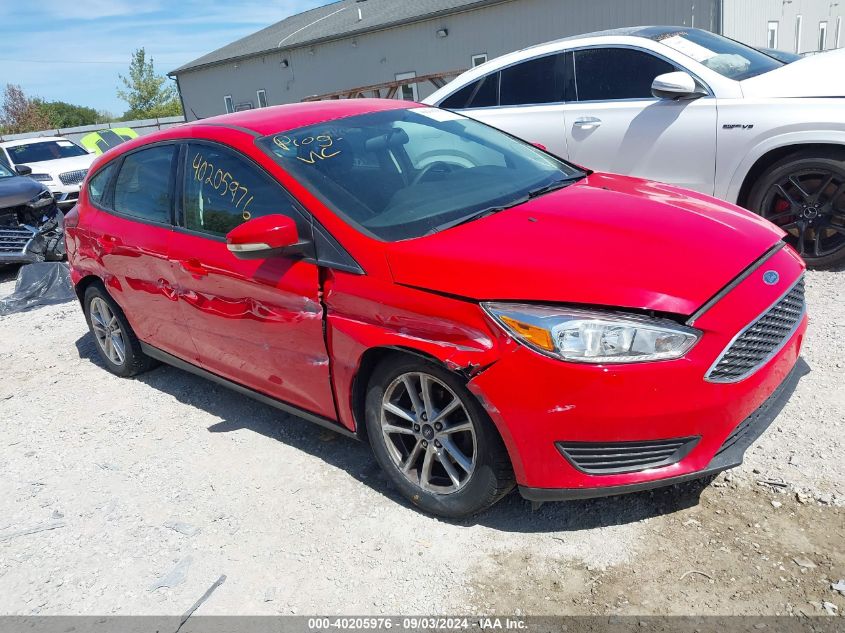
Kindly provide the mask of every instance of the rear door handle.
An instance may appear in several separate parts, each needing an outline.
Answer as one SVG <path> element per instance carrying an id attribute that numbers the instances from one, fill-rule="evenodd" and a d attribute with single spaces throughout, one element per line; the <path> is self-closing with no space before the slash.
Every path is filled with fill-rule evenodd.
<path id="1" fill-rule="evenodd" d="M 600 127 L 602 120 L 598 118 L 594 117 L 581 117 L 576 119 L 574 123 L 575 127 L 585 130 L 591 130 Z"/>
<path id="2" fill-rule="evenodd" d="M 209 272 L 201 263 L 197 258 L 191 258 L 187 260 L 179 260 L 179 263 L 183 270 L 195 277 L 200 277 L 207 276 Z"/>

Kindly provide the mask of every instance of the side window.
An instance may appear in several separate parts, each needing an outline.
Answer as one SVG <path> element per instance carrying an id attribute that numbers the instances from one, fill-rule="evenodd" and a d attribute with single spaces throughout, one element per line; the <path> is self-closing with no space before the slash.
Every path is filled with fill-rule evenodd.
<path id="1" fill-rule="evenodd" d="M 114 188 L 114 210 L 120 213 L 141 219 L 169 224 L 172 204 L 172 190 L 174 166 L 178 154 L 176 145 L 166 145 L 153 147 L 128 154 L 122 163 Z"/>
<path id="2" fill-rule="evenodd" d="M 575 51 L 575 65 L 577 89 L 577 96 L 579 101 L 631 99 L 653 99 L 651 91 L 652 82 L 658 75 L 676 71 L 673 65 L 649 53 L 633 49 L 619 48 L 596 48 Z"/>
<path id="3" fill-rule="evenodd" d="M 494 106 L 498 105 L 499 73 L 493 73 L 482 78 L 464 87 L 448 97 L 440 103 L 440 107 L 447 109 L 477 108 Z"/>
<path id="4" fill-rule="evenodd" d="M 103 168 L 95 175 L 91 178 L 88 184 L 88 194 L 91 201 L 98 204 L 102 204 L 104 193 L 115 167 L 115 163 L 113 162 Z"/>
<path id="5" fill-rule="evenodd" d="M 567 80 L 566 54 L 560 53 L 526 61 L 501 70 L 500 105 L 504 106 L 509 105 L 536 104 L 561 102 L 565 100 L 565 88 Z"/>
<path id="6" fill-rule="evenodd" d="M 296 209 L 290 196 L 273 180 L 244 158 L 231 151 L 216 146 L 201 144 L 189 144 L 186 155 L 184 197 L 184 226 L 189 229 L 223 237 L 232 229 L 251 218 L 271 214 L 287 215 L 295 220 L 300 231 L 308 230 L 303 217 Z"/>
<path id="7" fill-rule="evenodd" d="M 439 107 L 447 109 L 461 109 L 465 107 L 479 82 L 477 81 L 462 88 L 448 97 L 439 104 Z"/>
<path id="8" fill-rule="evenodd" d="M 481 79 L 474 95 L 472 95 L 466 107 L 471 108 L 489 107 L 498 105 L 499 73 L 494 73 Z"/>

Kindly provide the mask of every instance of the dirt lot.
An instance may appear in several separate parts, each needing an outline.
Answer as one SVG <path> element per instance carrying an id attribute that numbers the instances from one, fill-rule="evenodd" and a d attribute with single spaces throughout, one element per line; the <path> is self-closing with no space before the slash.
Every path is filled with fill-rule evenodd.
<path id="1" fill-rule="evenodd" d="M 473 522 L 448 523 L 417 513 L 390 489 L 363 445 L 302 422 L 181 371 L 165 366 L 131 381 L 113 377 L 100 366 L 79 307 L 74 302 L 0 318 L 0 614 L 181 614 L 223 574 L 228 577 L 196 614 L 379 614 L 485 613 L 514 614 L 764 614 L 845 612 L 845 596 L 830 587 L 845 576 L 845 369 L 845 272 L 808 274 L 811 323 L 804 355 L 809 370 L 775 423 L 748 454 L 744 466 L 713 481 L 620 498 L 545 505 L 535 511 L 515 494 Z M 13 273 L 0 271 L 0 297 L 12 290 Z"/>

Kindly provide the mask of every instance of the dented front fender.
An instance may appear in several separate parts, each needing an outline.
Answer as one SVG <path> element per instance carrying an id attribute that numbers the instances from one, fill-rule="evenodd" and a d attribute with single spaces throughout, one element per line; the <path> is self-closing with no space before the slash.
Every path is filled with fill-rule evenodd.
<path id="1" fill-rule="evenodd" d="M 339 419 L 343 425 L 352 430 L 356 428 L 353 391 L 362 359 L 367 351 L 378 348 L 402 349 L 429 357 L 469 379 L 497 361 L 504 335 L 496 329 L 476 303 L 400 286 L 375 278 L 338 273 L 329 276 L 324 285 L 324 302 L 326 309 L 327 342 L 332 363 L 332 379 L 337 401 Z"/>

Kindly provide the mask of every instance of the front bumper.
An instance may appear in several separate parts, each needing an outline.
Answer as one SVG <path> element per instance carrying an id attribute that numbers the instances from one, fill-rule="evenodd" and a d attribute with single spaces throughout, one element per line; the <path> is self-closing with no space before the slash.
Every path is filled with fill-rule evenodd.
<path id="1" fill-rule="evenodd" d="M 804 265 L 791 249 L 783 249 L 731 290 L 694 323 L 704 334 L 698 344 L 683 358 L 677 360 L 623 365 L 594 365 L 564 362 L 540 355 L 511 340 L 503 344 L 500 360 L 471 379 L 468 384 L 493 419 L 508 449 L 520 491 L 533 500 L 585 498 L 653 488 L 703 476 L 738 465 L 746 449 L 769 423 L 763 421 L 781 396 L 789 393 L 790 377 L 798 360 L 808 318 L 804 316 L 785 344 L 757 370 L 739 382 L 721 383 L 705 381 L 705 374 L 738 333 L 767 310 L 803 272 Z M 580 467 L 559 447 L 604 445 L 615 451 L 621 443 L 661 445 L 672 440 L 689 441 L 674 460 L 632 471 L 595 473 Z M 771 287 L 762 282 L 763 272 L 773 269 L 779 273 L 782 283 Z M 736 430 L 745 430 L 741 439 L 728 448 L 722 448 Z"/>
<path id="2" fill-rule="evenodd" d="M 704 469 L 672 477 L 624 485 L 592 488 L 559 489 L 539 488 L 519 486 L 519 492 L 525 499 L 541 502 L 596 498 L 644 491 L 676 484 L 713 475 L 740 465 L 748 448 L 766 431 L 788 400 L 803 374 L 804 363 L 797 363 L 787 377 L 760 407 L 736 427 L 710 462 Z"/>
<path id="3" fill-rule="evenodd" d="M 80 189 L 80 185 L 57 185 L 53 183 L 45 183 L 53 195 L 57 205 L 64 210 L 73 206 L 78 201 Z"/>

